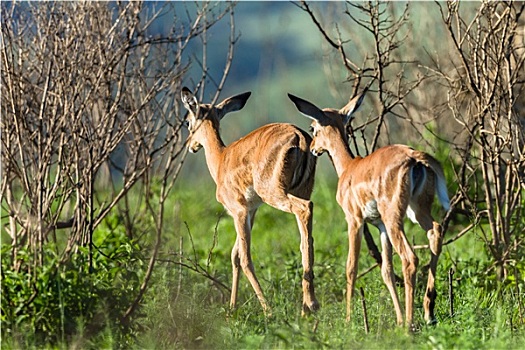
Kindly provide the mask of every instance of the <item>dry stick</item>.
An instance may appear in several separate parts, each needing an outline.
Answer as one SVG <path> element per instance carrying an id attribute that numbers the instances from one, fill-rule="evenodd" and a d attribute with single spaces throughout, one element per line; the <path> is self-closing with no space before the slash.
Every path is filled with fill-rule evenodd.
<path id="1" fill-rule="evenodd" d="M 181 292 L 182 286 L 182 278 L 183 258 L 183 236 L 181 236 L 179 242 L 179 272 L 176 295 L 174 301 L 173 305 L 177 305 L 178 300 Z"/>
<path id="2" fill-rule="evenodd" d="M 375 264 L 371 266 L 367 269 L 359 274 L 358 275 L 356 279 L 358 279 L 362 277 L 370 272 L 374 269 L 379 266 L 382 266 L 378 263 L 375 263 Z"/>
<path id="3" fill-rule="evenodd" d="M 476 221 L 465 228 L 455 236 L 443 243 L 443 246 L 445 246 L 451 243 L 452 243 L 460 238 L 470 231 L 477 223 L 477 221 Z M 379 266 L 381 266 L 381 264 L 376 262 L 376 263 L 371 266 L 364 271 L 359 274 L 358 273 L 357 279 L 361 278 L 362 277 L 370 272 L 374 269 Z M 413 248 L 415 250 L 425 249 L 429 249 L 429 245 L 427 244 L 425 245 L 414 245 Z M 402 285 L 403 281 L 400 277 L 398 282 L 397 278 L 396 277 L 396 283 Z"/>
<path id="4" fill-rule="evenodd" d="M 220 221 L 223 217 L 225 215 L 225 211 L 223 211 L 218 218 L 215 227 L 214 232 L 212 245 L 209 250 L 206 265 L 206 269 L 210 269 L 209 268 L 213 254 L 213 251 L 216 246 L 218 242 L 218 228 Z"/>
<path id="5" fill-rule="evenodd" d="M 316 333 L 318 328 L 319 322 L 320 322 L 318 318 L 314 323 L 314 326 L 312 328 L 312 333 Z"/>
<path id="6" fill-rule="evenodd" d="M 457 240 L 463 236 L 467 233 L 473 228 L 477 225 L 477 219 L 475 222 L 470 224 L 455 236 L 451 238 L 444 242 L 443 241 L 443 246 L 445 246 Z M 414 245 L 413 248 L 415 250 L 424 249 L 428 249 L 430 245 L 426 244 L 424 245 Z"/>
<path id="7" fill-rule="evenodd" d="M 155 266 L 162 239 L 161 240 L 163 229 L 165 202 L 173 182 L 169 183 L 168 181 L 169 171 L 173 158 L 169 157 L 167 162 L 159 196 L 159 200 L 158 204 L 159 208 L 155 222 L 155 229 L 156 233 L 152 256 L 150 257 L 147 270 L 137 296 L 121 318 L 122 324 L 127 324 L 131 315 L 136 309 L 146 291 Z M 148 198 L 146 200 L 146 205 L 152 214 L 152 217 L 155 212 Z M 148 175 L 147 171 L 145 175 Z"/>
<path id="8" fill-rule="evenodd" d="M 454 315 L 454 302 L 453 287 L 453 283 L 452 285 L 453 279 L 454 269 L 450 267 L 448 275 L 449 283 L 449 301 L 450 307 L 449 311 L 451 319 Z"/>
<path id="9" fill-rule="evenodd" d="M 360 287 L 360 293 L 362 302 L 363 314 L 364 325 L 365 329 L 365 333 L 368 334 L 369 332 L 369 327 L 367 313 L 366 303 L 365 296 L 364 292 L 363 287 Z"/>
<path id="10" fill-rule="evenodd" d="M 185 258 L 186 262 L 181 262 L 183 257 L 179 257 L 179 261 L 168 259 L 156 259 L 160 262 L 171 263 L 178 266 L 181 266 L 190 270 L 197 273 L 213 282 L 214 286 L 221 288 L 217 288 L 223 295 L 225 290 L 229 295 L 232 289 L 225 284 L 218 278 L 212 275 L 202 266 L 197 262 L 199 261 L 194 261 L 189 258 Z"/>

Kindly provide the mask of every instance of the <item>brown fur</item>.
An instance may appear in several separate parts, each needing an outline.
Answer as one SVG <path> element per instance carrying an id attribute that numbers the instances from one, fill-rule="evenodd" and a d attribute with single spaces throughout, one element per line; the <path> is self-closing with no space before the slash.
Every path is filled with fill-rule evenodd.
<path id="1" fill-rule="evenodd" d="M 215 107 L 198 103 L 189 90 L 185 89 L 182 94 L 184 105 L 190 112 L 188 117 L 190 134 L 188 140 L 188 147 L 194 152 L 203 147 L 210 172 L 217 185 L 216 199 L 222 203 L 234 220 L 237 236 L 232 252 L 233 281 L 230 304 L 232 308 L 236 306 L 239 275 L 240 267 L 249 280 L 266 314 L 270 314 L 270 309 L 255 273 L 250 252 L 251 231 L 257 209 L 263 203 L 295 215 L 301 236 L 301 247 L 303 270 L 303 313 L 317 310 L 319 306 L 314 293 L 312 219 L 313 205 L 310 199 L 314 183 L 316 159 L 310 152 L 311 137 L 300 129 L 290 124 L 275 123 L 263 126 L 225 147 L 219 135 L 219 122 L 225 113 L 243 108 L 249 94 L 238 95 L 225 100 Z"/>
<path id="2" fill-rule="evenodd" d="M 406 325 L 413 328 L 413 297 L 418 259 L 404 233 L 403 221 L 409 207 L 413 212 L 414 217 L 427 234 L 431 250 L 431 259 L 426 293 L 424 298 L 425 319 L 429 322 L 434 320 L 434 302 L 436 295 L 434 284 L 437 262 L 441 249 L 443 236 L 441 226 L 431 217 L 431 207 L 436 191 L 442 204 L 448 209 L 448 198 L 441 165 L 431 156 L 403 145 L 392 145 L 381 148 L 366 157 L 352 157 L 346 141 L 346 123 L 361 101 L 363 96 L 356 97 L 340 110 L 328 108 L 321 110 L 309 102 L 291 95 L 289 96 L 302 113 L 313 119 L 312 126 L 315 134 L 310 148 L 314 154 L 319 155 L 325 151 L 329 153 L 339 178 L 337 193 L 337 200 L 345 214 L 348 226 L 349 251 L 346 265 L 347 289 L 347 320 L 351 314 L 351 304 L 357 272 L 363 225 L 369 221 L 381 230 L 382 254 L 382 277 L 390 292 L 394 304 L 398 325 L 403 323 L 402 309 L 395 289 L 392 259 L 392 245 L 402 260 L 405 289 Z"/>

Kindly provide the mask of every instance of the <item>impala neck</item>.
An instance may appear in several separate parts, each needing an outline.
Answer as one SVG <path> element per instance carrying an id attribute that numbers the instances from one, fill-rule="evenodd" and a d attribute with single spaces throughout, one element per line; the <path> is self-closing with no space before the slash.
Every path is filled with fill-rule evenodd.
<path id="1" fill-rule="evenodd" d="M 205 153 L 206 162 L 211 175 L 217 185 L 218 174 L 220 164 L 222 160 L 222 156 L 225 146 L 221 138 L 218 130 L 214 128 L 207 128 L 204 139 L 202 143 Z"/>
<path id="2" fill-rule="evenodd" d="M 340 178 L 344 172 L 348 167 L 349 163 L 351 163 L 353 159 L 348 145 L 345 139 L 341 135 L 337 135 L 339 136 L 333 138 L 334 141 L 331 146 L 331 149 L 328 150 L 331 160 L 338 175 Z"/>

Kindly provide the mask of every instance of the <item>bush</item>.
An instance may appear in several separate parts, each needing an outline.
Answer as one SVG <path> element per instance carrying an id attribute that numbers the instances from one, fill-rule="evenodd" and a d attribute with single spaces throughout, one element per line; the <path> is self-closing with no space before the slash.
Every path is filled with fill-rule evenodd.
<path id="1" fill-rule="evenodd" d="M 124 345 L 130 340 L 129 336 L 137 326 L 133 321 L 123 324 L 120 319 L 135 297 L 145 271 L 144 258 L 137 244 L 127 237 L 123 229 L 111 229 L 105 224 L 94 233 L 94 242 L 96 249 L 93 250 L 91 264 L 88 260 L 87 248 L 81 246 L 66 264 L 60 264 L 60 257 L 56 253 L 56 247 L 50 243 L 44 246 L 46 261 L 43 267 L 35 267 L 27 263 L 30 259 L 21 260 L 19 270 L 8 268 L 13 264 L 9 251 L 10 247 L 5 244 L 2 249 L 2 320 L 4 335 L 21 345 L 37 345 L 67 343 L 80 334 L 84 337 L 95 336 L 108 326 L 119 339 L 119 344 Z M 18 259 L 30 256 L 26 250 L 19 250 Z"/>

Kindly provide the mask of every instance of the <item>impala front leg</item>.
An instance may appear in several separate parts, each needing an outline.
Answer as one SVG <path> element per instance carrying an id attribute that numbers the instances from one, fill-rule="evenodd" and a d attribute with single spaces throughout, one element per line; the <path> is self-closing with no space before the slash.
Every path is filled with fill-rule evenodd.
<path id="1" fill-rule="evenodd" d="M 232 271 L 232 286 L 230 304 L 230 308 L 233 309 L 235 308 L 237 299 L 238 291 L 238 287 L 240 267 L 239 243 L 239 236 L 237 235 L 235 243 L 231 253 Z"/>
<path id="2" fill-rule="evenodd" d="M 353 219 L 347 219 L 348 223 L 348 232 L 349 248 L 346 266 L 347 291 L 346 300 L 346 310 L 347 308 L 346 319 L 347 323 L 351 319 L 352 307 L 351 303 L 353 297 L 355 280 L 356 280 L 358 269 L 359 254 L 361 245 L 361 240 L 363 232 L 363 225 L 358 223 Z"/>
<path id="3" fill-rule="evenodd" d="M 398 325 L 403 325 L 403 312 L 399 300 L 395 284 L 395 276 L 392 261 L 392 245 L 389 239 L 385 226 L 381 223 L 378 227 L 381 233 L 382 255 L 381 273 L 384 281 L 391 295 L 392 300 L 394 305 Z"/>

